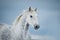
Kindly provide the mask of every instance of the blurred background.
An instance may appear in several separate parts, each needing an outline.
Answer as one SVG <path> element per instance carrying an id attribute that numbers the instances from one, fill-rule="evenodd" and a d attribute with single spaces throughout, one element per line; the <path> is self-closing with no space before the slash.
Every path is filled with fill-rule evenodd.
<path id="1" fill-rule="evenodd" d="M 0 23 L 5 23 L 9 25 L 12 25 L 13 22 L 18 15 L 22 13 L 20 12 L 24 12 L 22 11 L 26 9 L 30 6 L 34 8 L 37 8 L 38 10 L 38 16 L 40 25 L 40 29 L 36 31 L 37 30 L 33 30 L 35 29 L 31 27 L 31 24 L 29 30 L 32 35 L 32 38 L 36 39 L 45 40 L 60 40 L 60 0 L 0 0 Z"/>

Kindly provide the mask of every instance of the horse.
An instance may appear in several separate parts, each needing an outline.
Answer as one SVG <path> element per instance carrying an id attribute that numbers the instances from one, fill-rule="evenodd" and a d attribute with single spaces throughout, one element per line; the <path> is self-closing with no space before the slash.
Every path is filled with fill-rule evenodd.
<path id="1" fill-rule="evenodd" d="M 21 15 L 18 16 L 15 20 L 12 25 L 12 27 L 9 27 L 11 28 L 4 26 L 6 27 L 0 28 L 1 29 L 4 31 L 0 31 L 0 40 L 31 40 L 31 36 L 30 36 L 29 32 L 28 28 L 29 30 L 29 25 L 32 25 L 32 28 L 33 26 L 35 30 L 38 30 L 40 27 L 38 20 L 38 16 L 36 11 L 38 10 L 36 9 L 34 9 L 30 7 L 29 8 L 23 11 Z M 3 29 L 4 28 L 6 29 Z"/>

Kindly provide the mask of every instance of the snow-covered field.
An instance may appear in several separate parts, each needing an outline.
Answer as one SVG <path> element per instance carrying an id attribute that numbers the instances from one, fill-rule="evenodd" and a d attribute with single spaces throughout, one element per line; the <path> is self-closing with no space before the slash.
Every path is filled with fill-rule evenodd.
<path id="1" fill-rule="evenodd" d="M 33 35 L 32 38 L 32 40 L 57 40 L 55 38 L 51 36 L 45 35 L 41 36 L 43 35 Z"/>

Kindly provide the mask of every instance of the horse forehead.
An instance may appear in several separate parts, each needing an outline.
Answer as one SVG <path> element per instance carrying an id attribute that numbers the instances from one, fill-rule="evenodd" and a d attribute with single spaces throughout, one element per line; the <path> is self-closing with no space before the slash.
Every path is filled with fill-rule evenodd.
<path id="1" fill-rule="evenodd" d="M 28 12 L 28 14 L 35 15 L 36 15 L 38 14 L 34 11 L 32 12 Z"/>
<path id="2" fill-rule="evenodd" d="M 29 15 L 37 16 L 37 13 L 32 13 Z"/>

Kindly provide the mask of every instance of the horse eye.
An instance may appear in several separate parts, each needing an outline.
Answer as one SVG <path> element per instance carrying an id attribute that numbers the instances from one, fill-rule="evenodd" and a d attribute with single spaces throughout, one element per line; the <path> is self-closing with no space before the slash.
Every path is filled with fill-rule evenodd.
<path id="1" fill-rule="evenodd" d="M 34 16 L 30 15 L 31 18 Z"/>

